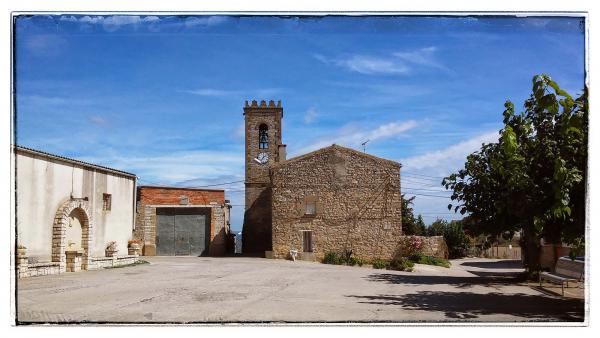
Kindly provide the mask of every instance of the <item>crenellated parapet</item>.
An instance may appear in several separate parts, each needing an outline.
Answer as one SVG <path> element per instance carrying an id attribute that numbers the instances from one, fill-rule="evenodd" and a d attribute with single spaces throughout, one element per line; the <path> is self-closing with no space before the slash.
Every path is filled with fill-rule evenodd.
<path id="1" fill-rule="evenodd" d="M 250 103 L 247 99 L 245 102 L 245 108 L 281 108 L 281 100 L 278 100 L 276 104 L 274 100 L 267 101 L 264 100 L 261 100 L 260 103 L 256 100 L 252 100 Z"/>

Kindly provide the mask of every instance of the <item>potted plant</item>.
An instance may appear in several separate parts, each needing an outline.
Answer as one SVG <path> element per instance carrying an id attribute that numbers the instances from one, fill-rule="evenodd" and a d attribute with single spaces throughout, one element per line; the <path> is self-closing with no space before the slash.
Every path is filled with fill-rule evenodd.
<path id="1" fill-rule="evenodd" d="M 131 255 L 140 255 L 141 247 L 139 240 L 134 240 L 136 239 L 132 240 L 129 240 L 128 243 L 128 254 Z"/>
<path id="2" fill-rule="evenodd" d="M 19 256 L 25 256 L 26 254 L 26 249 L 27 249 L 24 245 L 20 244 L 18 244 L 17 247 L 16 255 Z"/>
<path id="3" fill-rule="evenodd" d="M 106 257 L 113 257 L 118 251 L 117 247 L 117 243 L 114 241 L 110 241 L 112 242 L 109 242 L 105 250 L 105 253 Z"/>

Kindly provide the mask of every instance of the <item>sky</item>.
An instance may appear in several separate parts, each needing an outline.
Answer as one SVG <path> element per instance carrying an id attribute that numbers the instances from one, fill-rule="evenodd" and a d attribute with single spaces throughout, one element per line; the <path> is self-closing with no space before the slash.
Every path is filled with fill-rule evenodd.
<path id="1" fill-rule="evenodd" d="M 504 102 L 511 99 L 519 112 L 531 92 L 532 76 L 543 73 L 550 75 L 560 86 L 574 96 L 583 91 L 585 72 L 585 38 L 581 18 L 556 17 L 412 16 L 266 16 L 81 15 L 21 16 L 15 20 L 15 144 L 135 173 L 141 185 L 166 185 L 223 188 L 232 204 L 232 230 L 242 230 L 244 203 L 244 147 L 243 110 L 244 100 L 281 100 L 284 111 L 283 143 L 287 144 L 288 158 L 336 143 L 359 150 L 367 139 L 366 153 L 400 162 L 402 193 L 415 197 L 414 210 L 429 224 L 438 218 L 449 220 L 463 218 L 447 209 L 450 193 L 441 186 L 442 178 L 462 168 L 467 155 L 498 139 Z"/>

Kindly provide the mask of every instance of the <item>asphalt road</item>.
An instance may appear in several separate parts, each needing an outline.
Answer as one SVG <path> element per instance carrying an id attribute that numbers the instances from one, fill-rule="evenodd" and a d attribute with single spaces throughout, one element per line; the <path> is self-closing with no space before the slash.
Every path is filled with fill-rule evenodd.
<path id="1" fill-rule="evenodd" d="M 400 272 L 361 267 L 334 266 L 317 263 L 248 258 L 145 257 L 151 264 L 128 267 L 21 279 L 17 283 L 17 314 L 20 323 L 159 323 L 292 322 L 445 322 L 468 321 L 501 322 L 530 321 L 582 321 L 584 316 L 583 300 L 562 298 L 543 293 L 520 282 L 515 276 L 521 270 L 516 262 L 484 259 L 453 260 L 451 269 L 417 264 L 415 272 Z"/>

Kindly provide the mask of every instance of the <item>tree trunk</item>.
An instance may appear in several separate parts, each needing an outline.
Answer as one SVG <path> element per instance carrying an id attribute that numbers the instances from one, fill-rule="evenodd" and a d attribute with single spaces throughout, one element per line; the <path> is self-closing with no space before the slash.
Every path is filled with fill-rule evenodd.
<path id="1" fill-rule="evenodd" d="M 523 249 L 524 266 L 530 274 L 540 270 L 540 249 L 539 238 L 535 235 L 532 226 L 523 229 L 524 243 L 525 247 Z"/>

